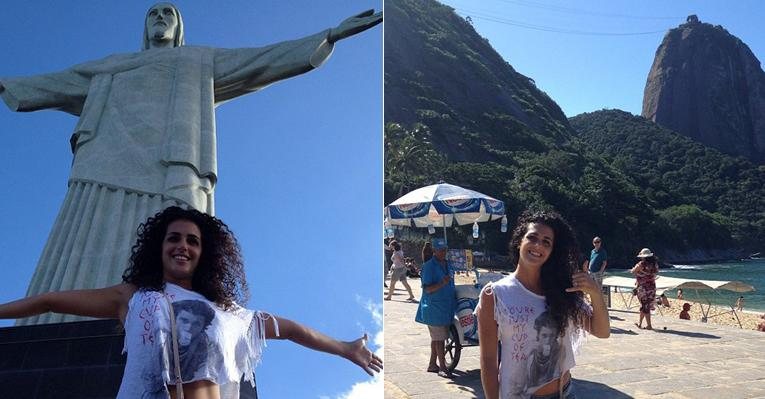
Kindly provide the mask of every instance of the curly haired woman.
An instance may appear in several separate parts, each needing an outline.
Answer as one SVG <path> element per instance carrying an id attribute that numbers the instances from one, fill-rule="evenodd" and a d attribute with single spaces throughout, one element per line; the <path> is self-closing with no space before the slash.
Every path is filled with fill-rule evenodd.
<path id="1" fill-rule="evenodd" d="M 287 339 L 311 349 L 341 356 L 358 365 L 371 375 L 382 370 L 382 361 L 365 346 L 366 336 L 350 342 L 341 342 L 293 321 L 258 311 L 252 311 L 238 306 L 247 300 L 248 292 L 239 245 L 227 225 L 216 218 L 195 210 L 170 207 L 151 217 L 139 227 L 137 243 L 133 247 L 129 266 L 123 275 L 123 283 L 101 289 L 51 292 L 0 305 L 0 318 L 19 318 L 49 312 L 65 313 L 90 317 L 119 319 L 125 327 L 125 346 L 127 361 L 118 398 L 163 398 L 183 396 L 188 399 L 238 397 L 238 384 L 242 377 L 251 382 L 266 339 Z M 174 384 L 179 392 L 177 396 L 170 389 Z"/>
<path id="2" fill-rule="evenodd" d="M 574 354 L 580 345 L 584 330 L 602 339 L 610 336 L 610 324 L 607 310 L 598 285 L 587 272 L 582 271 L 578 263 L 579 255 L 577 243 L 572 229 L 559 214 L 552 212 L 526 213 L 519 218 L 510 242 L 510 253 L 518 266 L 514 273 L 483 288 L 477 308 L 480 350 L 481 378 L 485 395 L 487 399 L 530 398 L 573 398 L 570 370 L 575 364 Z M 584 302 L 584 292 L 592 298 L 592 306 Z M 503 346 L 499 358 L 498 342 Z"/>

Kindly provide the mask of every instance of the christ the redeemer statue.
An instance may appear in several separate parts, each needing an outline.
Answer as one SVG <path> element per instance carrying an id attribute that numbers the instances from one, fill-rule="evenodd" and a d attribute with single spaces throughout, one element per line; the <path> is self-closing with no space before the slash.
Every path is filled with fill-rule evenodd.
<path id="1" fill-rule="evenodd" d="M 52 291 L 103 287 L 120 282 L 140 223 L 167 206 L 178 205 L 214 214 L 214 190 L 217 178 L 216 157 L 215 105 L 258 90 L 278 81 L 302 74 L 320 66 L 330 56 L 335 42 L 368 29 L 382 21 L 382 15 L 371 10 L 346 19 L 337 26 L 307 37 L 259 48 L 224 49 L 184 45 L 182 17 L 173 4 L 160 3 L 151 7 L 146 15 L 143 52 L 119 54 L 77 65 L 60 72 L 20 78 L 0 79 L 0 95 L 12 111 L 30 111 L 54 108 L 80 117 L 70 141 L 74 156 L 66 196 L 44 248 L 27 292 L 27 296 Z M 60 314 L 48 314 L 18 321 L 20 325 L 60 322 L 74 319 Z"/>

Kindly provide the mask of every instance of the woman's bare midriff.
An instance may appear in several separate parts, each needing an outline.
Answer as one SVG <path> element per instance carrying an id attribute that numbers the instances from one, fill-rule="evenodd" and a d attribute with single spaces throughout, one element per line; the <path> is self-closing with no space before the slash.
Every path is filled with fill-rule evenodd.
<path id="1" fill-rule="evenodd" d="M 538 395 L 538 396 L 554 394 L 559 392 L 559 379 L 555 379 L 541 387 L 536 391 L 535 391 L 533 395 Z M 567 370 L 560 379 L 560 385 L 565 385 L 570 379 L 570 374 Z"/>
<path id="2" fill-rule="evenodd" d="M 183 384 L 183 389 L 184 399 L 220 399 L 220 390 L 218 385 L 208 380 L 201 380 Z M 176 386 L 172 385 L 167 385 L 172 399 L 176 399 Z"/>

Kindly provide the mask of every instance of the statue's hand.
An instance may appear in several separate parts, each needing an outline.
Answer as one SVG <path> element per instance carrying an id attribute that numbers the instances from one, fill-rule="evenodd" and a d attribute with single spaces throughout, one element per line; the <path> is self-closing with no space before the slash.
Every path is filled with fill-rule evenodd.
<path id="1" fill-rule="evenodd" d="M 374 13 L 374 10 L 368 10 L 354 16 L 348 18 L 343 21 L 336 27 L 331 29 L 328 40 L 331 43 L 338 41 L 366 30 L 382 22 L 382 12 Z"/>

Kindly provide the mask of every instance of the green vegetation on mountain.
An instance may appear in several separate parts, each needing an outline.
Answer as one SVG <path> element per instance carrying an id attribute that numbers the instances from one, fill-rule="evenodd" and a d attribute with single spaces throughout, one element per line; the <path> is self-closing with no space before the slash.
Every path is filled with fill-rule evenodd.
<path id="1" fill-rule="evenodd" d="M 706 148 L 639 117 L 619 111 L 603 111 L 566 119 L 559 107 L 528 78 L 513 70 L 472 27 L 449 8 L 430 0 L 390 0 L 386 2 L 385 59 L 385 167 L 384 198 L 386 205 L 406 192 L 441 180 L 488 194 L 505 202 L 510 223 L 526 208 L 555 209 L 564 215 L 577 231 L 582 250 L 589 252 L 589 241 L 595 234 L 603 237 L 615 265 L 630 266 L 636 252 L 647 245 L 670 260 L 697 260 L 733 256 L 758 247 L 765 237 L 762 190 L 765 173 L 750 163 Z M 505 254 L 508 236 L 499 232 L 499 222 L 481 227 L 487 238 L 476 247 Z M 468 247 L 469 226 L 453 230 L 456 245 Z"/>
<path id="2" fill-rule="evenodd" d="M 433 1 L 411 0 L 399 0 L 386 3 L 385 56 L 385 120 L 407 126 L 419 123 L 429 126 L 434 147 L 452 161 L 508 162 L 512 160 L 511 153 L 519 150 L 543 152 L 570 137 L 568 122 L 559 107 L 528 78 L 518 73 L 493 50 L 486 40 L 477 35 L 470 24 L 455 14 L 451 8 Z"/>
<path id="3" fill-rule="evenodd" d="M 573 127 L 580 133 L 580 139 L 614 167 L 622 171 L 642 188 L 645 195 L 658 210 L 657 215 L 670 232 L 667 238 L 677 245 L 687 242 L 702 247 L 719 247 L 720 243 L 727 245 L 743 244 L 746 248 L 756 248 L 765 236 L 765 167 L 755 165 L 742 157 L 735 158 L 705 146 L 670 130 L 665 129 L 643 118 L 621 111 L 613 110 L 582 114 L 570 119 Z"/>

